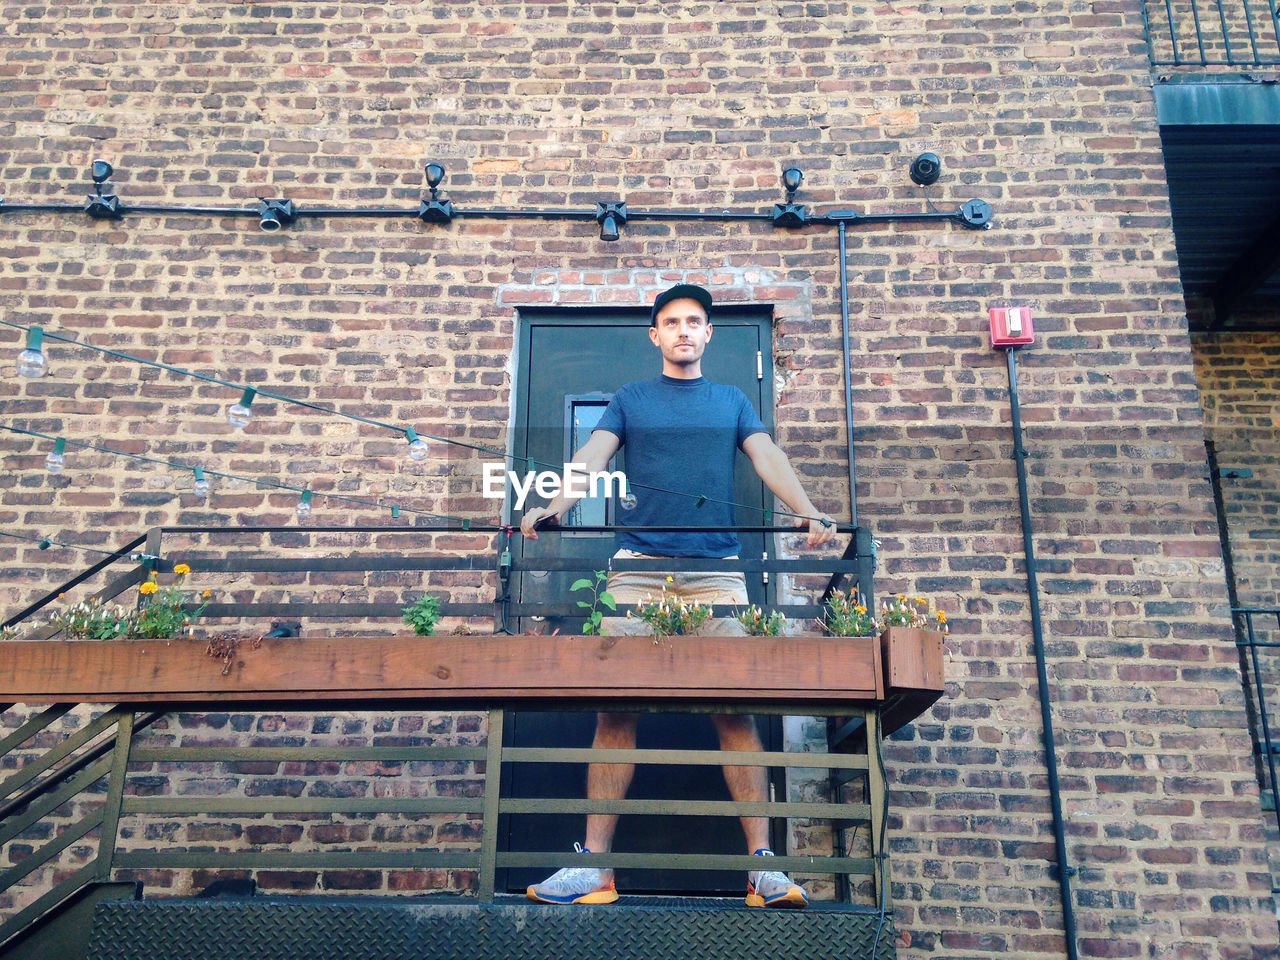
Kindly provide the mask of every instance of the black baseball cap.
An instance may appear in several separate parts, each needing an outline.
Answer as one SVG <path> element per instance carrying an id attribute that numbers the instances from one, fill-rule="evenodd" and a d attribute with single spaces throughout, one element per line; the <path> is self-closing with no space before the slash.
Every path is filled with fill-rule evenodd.
<path id="1" fill-rule="evenodd" d="M 697 301 L 703 308 L 709 317 L 713 301 L 711 294 L 703 287 L 691 284 L 680 283 L 674 286 L 658 295 L 651 310 L 651 326 L 655 326 L 658 313 L 665 305 L 674 300 L 687 298 Z"/>

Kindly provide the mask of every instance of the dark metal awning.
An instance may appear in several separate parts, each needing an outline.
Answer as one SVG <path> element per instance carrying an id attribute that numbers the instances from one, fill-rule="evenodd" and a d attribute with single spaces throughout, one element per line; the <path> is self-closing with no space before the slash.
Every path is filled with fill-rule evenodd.
<path id="1" fill-rule="evenodd" d="M 1179 265 L 1184 289 L 1189 298 L 1205 298 L 1214 304 L 1211 316 L 1192 315 L 1192 329 L 1280 329 L 1280 85 L 1244 82 L 1226 83 L 1179 83 L 1157 84 L 1156 94 Z"/>

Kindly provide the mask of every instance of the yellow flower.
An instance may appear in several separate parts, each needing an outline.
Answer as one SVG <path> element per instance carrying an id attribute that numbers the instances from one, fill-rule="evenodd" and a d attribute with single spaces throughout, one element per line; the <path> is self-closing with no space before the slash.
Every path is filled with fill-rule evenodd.
<path id="1" fill-rule="evenodd" d="M 865 606 L 859 604 L 854 606 L 854 611 L 859 614 L 862 614 L 866 612 Z"/>
<path id="2" fill-rule="evenodd" d="M 917 596 L 914 598 L 914 602 L 918 604 L 924 604 L 928 601 L 923 597 Z"/>
<path id="3" fill-rule="evenodd" d="M 673 576 L 669 575 L 667 576 L 666 577 L 666 582 L 671 583 L 673 582 Z"/>
<path id="4" fill-rule="evenodd" d="M 942 610 L 936 611 L 936 619 L 941 623 L 945 623 L 947 619 L 945 613 Z"/>
<path id="5" fill-rule="evenodd" d="M 204 598 L 211 596 L 211 590 L 207 588 L 202 592 L 201 596 Z"/>
<path id="6" fill-rule="evenodd" d="M 149 595 L 155 593 L 157 589 L 157 584 L 153 581 L 148 580 L 140 584 L 138 588 L 139 593 L 146 595 Z"/>
<path id="7" fill-rule="evenodd" d="M 189 573 L 191 569 L 189 565 L 185 563 L 179 563 L 174 566 L 173 571 L 175 574 L 182 575 Z"/>

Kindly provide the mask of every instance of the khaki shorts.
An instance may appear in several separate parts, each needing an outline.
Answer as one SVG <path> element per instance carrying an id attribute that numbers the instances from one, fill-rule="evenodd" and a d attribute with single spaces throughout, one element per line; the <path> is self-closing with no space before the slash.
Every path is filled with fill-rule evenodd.
<path id="1" fill-rule="evenodd" d="M 674 569 L 667 571 L 615 571 L 610 569 L 606 588 L 616 602 L 619 616 L 605 618 L 601 625 L 602 633 L 617 635 L 647 635 L 652 631 L 634 615 L 636 604 L 660 597 L 664 588 L 686 600 L 708 604 L 728 604 L 746 607 L 749 603 L 744 573 L 736 571 L 711 571 L 679 572 Z M 706 621 L 699 632 L 705 635 L 745 635 L 746 631 L 737 620 L 730 618 L 714 618 Z M 674 567 L 680 559 L 644 554 L 623 548 L 614 553 L 614 559 L 671 559 Z M 624 615 L 629 608 L 634 614 L 629 618 Z M 736 555 L 722 559 L 738 559 Z M 666 582 L 669 575 L 673 582 Z"/>

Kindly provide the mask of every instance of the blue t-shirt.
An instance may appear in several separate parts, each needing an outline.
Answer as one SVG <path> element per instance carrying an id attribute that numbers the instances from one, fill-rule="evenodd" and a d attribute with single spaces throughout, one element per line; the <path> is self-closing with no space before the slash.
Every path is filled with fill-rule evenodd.
<path id="1" fill-rule="evenodd" d="M 630 491 L 636 498 L 636 508 L 621 513 L 620 523 L 627 526 L 729 526 L 735 524 L 732 503 L 734 492 L 734 469 L 736 452 L 750 435 L 767 431 L 745 394 L 735 386 L 712 383 L 701 377 L 689 381 L 663 375 L 655 379 L 628 383 L 618 389 L 595 428 L 614 433 L 625 447 L 625 471 Z M 638 552 L 668 556 L 723 557 L 739 553 L 741 544 L 733 533 L 622 533 L 619 544 Z M 696 506 L 699 495 L 708 498 L 701 507 Z"/>

